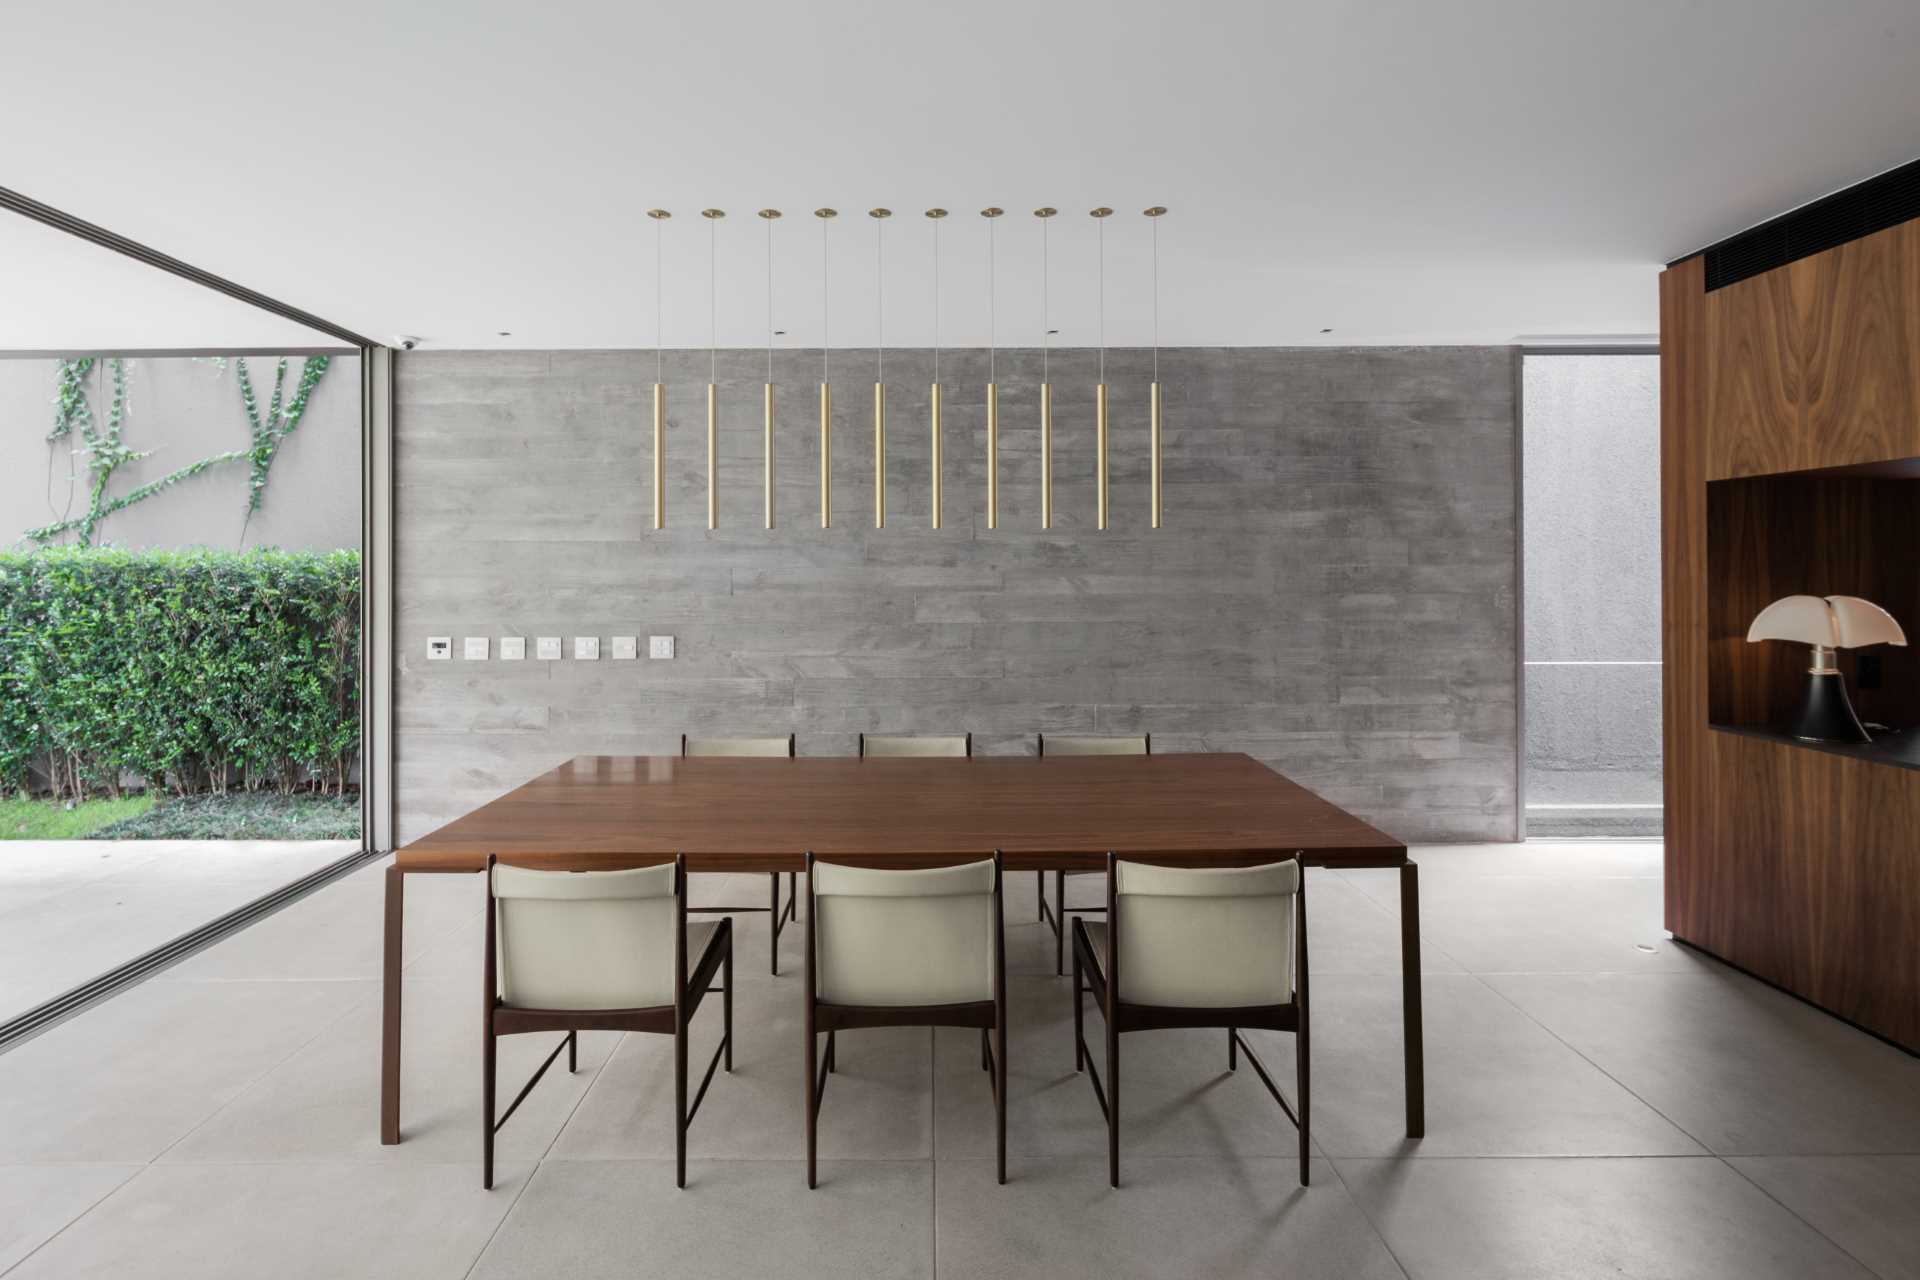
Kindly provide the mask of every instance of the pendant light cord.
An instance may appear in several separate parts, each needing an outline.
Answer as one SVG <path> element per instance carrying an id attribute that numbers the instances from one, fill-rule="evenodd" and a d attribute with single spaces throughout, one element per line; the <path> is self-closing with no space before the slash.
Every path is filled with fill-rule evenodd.
<path id="1" fill-rule="evenodd" d="M 995 252 L 995 218 L 988 218 L 989 234 L 989 383 L 996 383 L 996 328 L 997 316 Z"/>
<path id="2" fill-rule="evenodd" d="M 940 338 L 940 310 L 939 306 L 940 274 L 939 239 L 940 220 L 936 218 L 933 222 L 933 275 L 932 279 L 933 315 L 933 383 L 939 384 Z"/>
<path id="3" fill-rule="evenodd" d="M 662 383 L 663 355 L 663 305 L 662 300 L 663 290 L 662 269 L 663 257 L 662 250 L 663 228 L 663 219 L 655 217 L 656 235 L 656 268 L 655 281 L 656 303 L 656 384 Z"/>
<path id="4" fill-rule="evenodd" d="M 1099 382 L 1105 384 L 1105 361 L 1106 355 L 1104 321 L 1105 290 L 1104 285 L 1104 235 L 1105 219 L 1100 217 L 1097 221 L 1098 239 L 1098 289 L 1099 311 L 1098 337 L 1100 350 L 1099 355 Z"/>
<path id="5" fill-rule="evenodd" d="M 822 228 L 822 384 L 829 382 L 828 354 L 830 341 L 829 314 L 829 250 L 828 227 L 829 220 L 823 216 L 820 220 Z"/>
<path id="6" fill-rule="evenodd" d="M 770 384 L 773 380 L 773 298 L 774 294 L 773 277 L 773 218 L 766 218 L 767 241 L 766 246 L 767 276 L 767 380 Z"/>
<path id="7" fill-rule="evenodd" d="M 883 243 L 884 219 L 876 217 L 874 221 L 876 230 L 876 382 L 884 383 L 884 260 Z"/>
<path id="8" fill-rule="evenodd" d="M 710 240 L 710 383 L 717 383 L 717 219 L 709 218 Z"/>
<path id="9" fill-rule="evenodd" d="M 1042 218 L 1043 242 L 1043 384 L 1050 381 L 1050 269 L 1049 246 L 1049 224 L 1048 219 Z"/>
<path id="10" fill-rule="evenodd" d="M 1159 298 L 1158 245 L 1158 230 L 1159 220 L 1157 216 L 1150 219 L 1152 235 L 1152 293 L 1153 335 L 1152 378 L 1154 383 L 1158 383 L 1158 361 L 1160 341 L 1158 302 Z"/>

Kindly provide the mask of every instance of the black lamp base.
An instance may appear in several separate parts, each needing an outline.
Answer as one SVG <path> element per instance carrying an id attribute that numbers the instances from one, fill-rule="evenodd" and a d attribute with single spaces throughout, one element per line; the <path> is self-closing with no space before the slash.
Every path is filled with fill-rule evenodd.
<path id="1" fill-rule="evenodd" d="M 1794 737 L 1812 741 L 1867 743 L 1872 740 L 1852 708 L 1842 675 L 1837 671 L 1810 671 L 1800 704 L 1793 719 L 1790 730 Z"/>

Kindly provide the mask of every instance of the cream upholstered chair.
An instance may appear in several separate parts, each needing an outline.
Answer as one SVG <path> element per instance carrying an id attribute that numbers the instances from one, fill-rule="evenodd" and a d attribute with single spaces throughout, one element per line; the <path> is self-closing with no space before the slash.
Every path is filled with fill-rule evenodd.
<path id="1" fill-rule="evenodd" d="M 732 935 L 730 919 L 689 925 L 686 916 L 684 855 L 671 864 L 604 872 L 546 871 L 499 864 L 488 857 L 488 909 L 485 927 L 484 976 L 487 1009 L 483 1059 L 483 1186 L 493 1186 L 494 1137 L 565 1048 L 570 1071 L 577 1069 L 577 1032 L 597 1029 L 672 1034 L 675 1054 L 677 1183 L 685 1187 L 687 1130 L 720 1063 L 732 1070 Z M 499 1036 L 542 1031 L 565 1031 L 564 1038 L 496 1121 L 496 1067 Z M 687 1101 L 689 1024 L 711 988 L 723 993 L 723 1035 L 690 1106 Z M 722 972 L 722 986 L 710 988 L 716 971 Z"/>
<path id="2" fill-rule="evenodd" d="M 1151 754 L 1151 735 L 1096 736 L 1080 735 L 1047 735 L 1041 732 L 1037 737 L 1040 757 L 1093 756 L 1146 756 Z M 1038 919 L 1051 926 L 1056 940 L 1056 974 L 1064 974 L 1068 910 L 1065 903 L 1066 876 L 1080 872 L 1055 871 L 1055 905 L 1050 909 L 1046 896 L 1045 871 L 1037 871 Z M 1071 908 L 1075 914 L 1082 912 L 1104 913 L 1105 906 Z"/>
<path id="3" fill-rule="evenodd" d="M 980 1028 L 983 1069 L 988 1070 L 995 1103 L 999 1182 L 1006 1181 L 1007 1012 L 1000 856 L 997 850 L 991 859 L 929 869 L 903 870 L 868 868 L 819 861 L 807 853 L 808 912 L 805 1011 L 808 1187 L 816 1186 L 817 1125 L 827 1075 L 835 1072 L 837 1030 L 889 1026 L 955 1026 Z M 817 1035 L 827 1036 L 824 1063 L 817 1058 Z"/>
<path id="4" fill-rule="evenodd" d="M 693 737 L 681 734 L 681 757 L 793 757 L 795 753 L 795 736 L 791 734 L 781 737 Z M 770 972 L 777 977 L 779 937 L 786 922 L 794 918 L 797 910 L 797 874 L 790 871 L 787 876 L 788 899 L 783 908 L 780 898 L 780 874 L 770 871 L 770 905 L 766 907 L 738 907 L 692 908 L 696 913 L 732 912 L 755 913 L 770 912 Z"/>
<path id="5" fill-rule="evenodd" d="M 910 758 L 971 757 L 971 734 L 948 736 L 871 735 L 862 733 L 859 737 L 859 755 L 863 758 L 881 758 L 885 757 Z"/>
<path id="6" fill-rule="evenodd" d="M 1269 1091 L 1298 1129 L 1300 1183 L 1309 1183 L 1309 1082 L 1308 974 L 1304 875 L 1298 860 L 1244 868 L 1173 868 L 1120 860 L 1108 854 L 1106 922 L 1074 919 L 1074 1022 L 1076 1071 L 1085 1066 L 1109 1127 L 1109 1183 L 1119 1186 L 1119 1035 L 1125 1031 L 1219 1026 L 1228 1030 L 1228 1068 L 1234 1070 L 1243 1052 Z M 1240 1031 L 1243 1027 L 1293 1032 L 1295 1036 L 1298 1110 L 1290 1107 Z M 1084 1036 L 1082 994 L 1091 992 L 1105 1019 L 1105 1089 Z"/>

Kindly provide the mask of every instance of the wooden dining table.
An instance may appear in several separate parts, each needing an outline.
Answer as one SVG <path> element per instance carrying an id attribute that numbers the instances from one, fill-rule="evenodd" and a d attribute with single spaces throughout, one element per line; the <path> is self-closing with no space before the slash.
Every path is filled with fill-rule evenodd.
<path id="1" fill-rule="evenodd" d="M 1007 871 L 1102 871 L 1107 853 L 1169 865 L 1230 867 L 1297 857 L 1310 867 L 1396 867 L 1400 885 L 1406 1125 L 1410 1139 L 1424 1134 L 1424 1090 L 1417 868 L 1405 845 L 1243 753 L 1130 756 L 918 758 L 785 758 L 577 757 L 399 849 L 386 872 L 380 1125 L 383 1144 L 401 1140 L 401 1008 L 405 877 L 412 874 L 480 872 L 491 854 L 507 863 L 547 869 L 604 870 L 653 864 L 684 853 L 690 873 L 799 872 L 808 853 L 847 863 L 912 868 L 1000 851 Z"/>

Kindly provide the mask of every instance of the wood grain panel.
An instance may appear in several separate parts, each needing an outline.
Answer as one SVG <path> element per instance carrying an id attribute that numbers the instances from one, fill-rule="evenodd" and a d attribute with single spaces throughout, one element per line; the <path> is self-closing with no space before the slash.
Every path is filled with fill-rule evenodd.
<path id="1" fill-rule="evenodd" d="M 1920 229 L 1908 222 L 1789 265 L 1797 307 L 1793 328 L 1802 337 L 1803 391 L 1797 467 L 1831 467 L 1920 455 L 1920 398 L 1916 398 L 1913 356 L 1920 333 L 1920 309 L 1911 293 L 1911 265 Z"/>
<path id="2" fill-rule="evenodd" d="M 1798 469 L 1803 373 L 1800 326 L 1788 270 L 1768 272 L 1702 296 L 1697 323 L 1704 323 L 1705 353 L 1697 374 L 1705 379 L 1705 466 L 1707 479 Z"/>
<path id="3" fill-rule="evenodd" d="M 1693 789 L 1706 772 L 1704 739 L 1708 714 L 1705 481 L 1708 422 L 1708 349 L 1704 261 L 1696 256 L 1663 272 L 1660 280 L 1662 444 L 1662 672 L 1665 829 L 1668 852 L 1665 862 L 1665 898 L 1668 929 L 1680 935 L 1682 922 L 1692 919 L 1705 892 L 1699 863 L 1674 851 L 1697 849 L 1705 839 Z"/>

